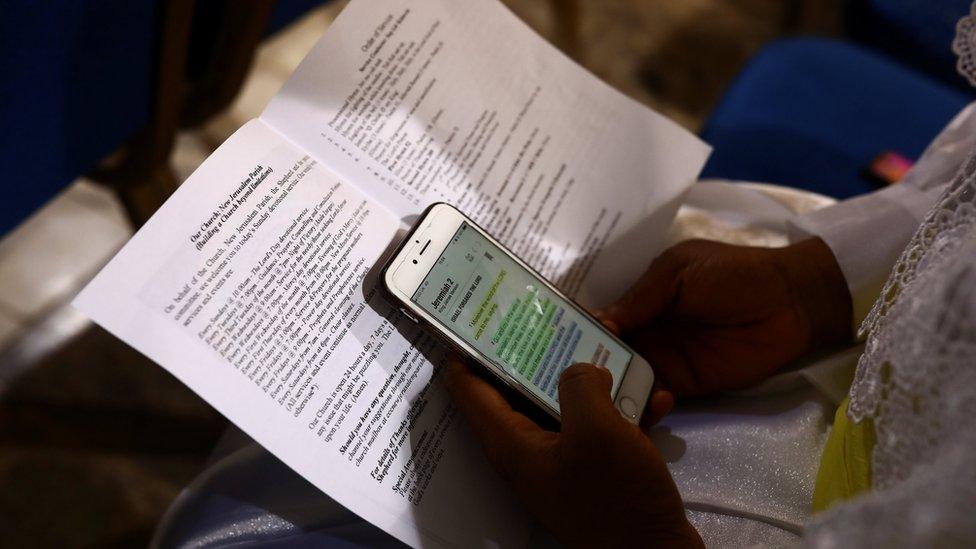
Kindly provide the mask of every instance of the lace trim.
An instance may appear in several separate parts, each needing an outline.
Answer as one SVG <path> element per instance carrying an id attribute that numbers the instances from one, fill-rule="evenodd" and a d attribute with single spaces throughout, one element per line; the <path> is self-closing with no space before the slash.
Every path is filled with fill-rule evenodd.
<path id="1" fill-rule="evenodd" d="M 882 385 L 881 366 L 885 363 L 878 358 L 890 354 L 883 345 L 894 343 L 883 337 L 890 311 L 904 293 L 912 293 L 914 286 L 923 286 L 934 281 L 919 282 L 920 273 L 940 270 L 940 264 L 952 259 L 954 249 L 966 242 L 976 219 L 976 150 L 964 163 L 938 204 L 929 213 L 896 263 L 878 299 L 859 329 L 859 336 L 869 335 L 851 390 L 850 418 L 858 422 L 866 417 L 875 416 L 882 396 Z"/>
<path id="2" fill-rule="evenodd" d="M 869 334 L 852 387 L 848 413 L 853 420 L 873 419 L 877 442 L 872 454 L 872 493 L 837 507 L 818 517 L 809 527 L 805 542 L 815 547 L 873 546 L 896 547 L 941 546 L 967 546 L 976 543 L 976 522 L 971 518 L 976 499 L 976 471 L 972 457 L 976 452 L 976 316 L 976 152 L 965 161 L 942 198 L 926 218 L 896 264 L 881 295 L 860 330 Z"/>
<path id="3" fill-rule="evenodd" d="M 976 409 L 976 151 L 960 167 L 946 191 L 928 215 L 897 262 L 874 307 L 860 328 L 861 335 L 869 334 L 852 386 L 848 415 L 854 420 L 873 419 L 877 442 L 872 454 L 872 492 L 819 515 L 808 527 L 804 542 L 815 547 L 867 547 L 976 546 L 976 524 L 971 515 L 976 503 L 976 468 L 972 459 L 976 452 Z M 952 47 L 958 55 L 958 71 L 976 87 L 976 2 L 972 3 L 969 15 L 960 20 Z"/>
<path id="4" fill-rule="evenodd" d="M 964 17 L 958 22 L 956 30 L 956 36 L 952 44 L 953 51 L 957 56 L 957 71 L 968 80 L 971 85 L 976 86 L 976 3 L 974 3 L 968 16 Z"/>

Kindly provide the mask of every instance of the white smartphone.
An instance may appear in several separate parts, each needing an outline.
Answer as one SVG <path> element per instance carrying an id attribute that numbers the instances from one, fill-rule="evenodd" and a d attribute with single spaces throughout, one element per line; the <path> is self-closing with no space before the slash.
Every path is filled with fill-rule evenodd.
<path id="1" fill-rule="evenodd" d="M 593 317 L 498 242 L 453 206 L 438 202 L 427 209 L 393 254 L 381 272 L 382 286 L 390 298 L 408 318 L 425 326 L 442 340 L 537 405 L 555 419 L 559 419 L 558 383 L 561 372 L 573 363 L 585 362 L 604 367 L 613 375 L 612 398 L 624 417 L 634 423 L 639 421 L 654 382 L 654 375 L 650 365 Z"/>

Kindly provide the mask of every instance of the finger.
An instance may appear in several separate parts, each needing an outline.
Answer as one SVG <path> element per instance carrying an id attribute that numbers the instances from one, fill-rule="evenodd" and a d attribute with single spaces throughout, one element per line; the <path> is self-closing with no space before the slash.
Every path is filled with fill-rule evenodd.
<path id="1" fill-rule="evenodd" d="M 649 322 L 660 315 L 673 300 L 679 286 L 678 279 L 681 272 L 681 265 L 667 252 L 655 260 L 641 278 L 618 300 L 606 308 L 596 312 L 595 316 L 605 323 L 612 323 L 616 328 L 616 333 L 627 333 Z"/>
<path id="2" fill-rule="evenodd" d="M 620 336 L 620 329 L 616 322 L 612 320 L 608 319 L 604 319 L 600 321 L 610 332 L 617 336 Z"/>
<path id="3" fill-rule="evenodd" d="M 656 424 L 673 409 L 675 401 L 674 396 L 668 391 L 664 389 L 655 389 L 650 396 L 640 423 L 643 428 L 648 428 Z"/>
<path id="4" fill-rule="evenodd" d="M 566 369 L 560 377 L 559 388 L 559 397 L 562 433 L 574 433 L 589 432 L 600 429 L 600 427 L 614 421 L 624 421 L 613 405 L 611 397 L 612 377 L 608 370 L 589 364 L 576 364 Z"/>
<path id="5" fill-rule="evenodd" d="M 480 441 L 491 463 L 504 477 L 509 478 L 514 474 L 513 468 L 528 461 L 524 457 L 533 451 L 539 435 L 544 432 L 540 427 L 524 415 L 514 411 L 506 399 L 493 387 L 483 379 L 470 371 L 469 367 L 452 356 L 448 361 L 445 382 L 454 402 L 467 421 L 476 438 Z"/>
<path id="6" fill-rule="evenodd" d="M 679 328 L 663 326 L 638 332 L 635 350 L 652 365 L 658 385 L 677 398 L 699 394 L 700 379 L 684 341 L 689 340 L 695 343 L 693 335 Z"/>

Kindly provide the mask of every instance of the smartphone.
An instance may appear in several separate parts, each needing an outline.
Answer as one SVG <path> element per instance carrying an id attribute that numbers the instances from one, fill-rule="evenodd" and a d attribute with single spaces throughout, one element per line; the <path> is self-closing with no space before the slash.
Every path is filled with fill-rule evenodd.
<path id="1" fill-rule="evenodd" d="M 558 382 L 563 370 L 579 361 L 606 367 L 613 376 L 612 397 L 616 406 L 627 420 L 635 423 L 639 421 L 654 381 L 654 375 L 650 365 L 586 311 L 531 268 L 453 206 L 437 202 L 429 207 L 393 253 L 381 272 L 381 285 L 388 297 L 408 318 L 424 326 L 451 347 L 535 404 L 554 419 L 559 420 Z"/>

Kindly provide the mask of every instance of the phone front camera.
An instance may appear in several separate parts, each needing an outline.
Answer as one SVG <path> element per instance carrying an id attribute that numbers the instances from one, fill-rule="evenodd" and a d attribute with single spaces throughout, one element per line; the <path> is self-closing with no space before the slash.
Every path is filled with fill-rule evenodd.
<path id="1" fill-rule="evenodd" d="M 415 258 L 412 262 L 413 264 L 417 264 L 418 262 Z"/>

